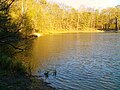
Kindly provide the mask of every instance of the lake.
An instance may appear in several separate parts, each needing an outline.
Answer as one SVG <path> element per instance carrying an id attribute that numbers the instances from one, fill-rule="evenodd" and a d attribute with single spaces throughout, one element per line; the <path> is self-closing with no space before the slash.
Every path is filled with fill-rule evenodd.
<path id="1" fill-rule="evenodd" d="M 45 82 L 50 83 L 49 85 L 58 89 L 59 90 L 120 90 L 120 34 L 118 33 L 79 33 L 75 34 L 64 34 L 48 35 L 40 37 L 35 40 L 34 40 L 32 49 L 31 51 L 32 55 L 31 65 L 33 70 L 33 74 L 37 75 L 42 76 Z"/>

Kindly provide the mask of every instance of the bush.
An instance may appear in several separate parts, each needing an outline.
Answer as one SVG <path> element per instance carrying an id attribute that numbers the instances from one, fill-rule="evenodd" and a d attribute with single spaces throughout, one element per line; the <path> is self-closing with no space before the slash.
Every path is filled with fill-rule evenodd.
<path id="1" fill-rule="evenodd" d="M 12 61 L 11 58 L 5 55 L 1 55 L 0 62 L 0 67 L 1 69 L 5 69 L 6 70 L 11 69 L 12 65 Z"/>
<path id="2" fill-rule="evenodd" d="M 21 74 L 25 74 L 26 73 L 26 69 L 22 62 L 17 60 L 13 62 L 12 69 L 15 73 Z"/>
<path id="3" fill-rule="evenodd" d="M 4 71 L 8 70 L 16 74 L 25 74 L 26 73 L 26 69 L 24 65 L 23 65 L 21 61 L 13 59 L 12 58 L 7 56 L 8 55 L 2 54 L 0 58 L 0 69 L 2 70 L 6 70 Z"/>

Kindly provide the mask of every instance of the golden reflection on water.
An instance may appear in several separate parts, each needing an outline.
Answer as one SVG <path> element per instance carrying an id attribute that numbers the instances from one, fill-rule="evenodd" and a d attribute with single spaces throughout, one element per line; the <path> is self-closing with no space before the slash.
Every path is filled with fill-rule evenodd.
<path id="1" fill-rule="evenodd" d="M 43 77 L 43 79 L 48 80 L 49 83 L 51 83 L 51 86 L 65 89 L 70 90 L 72 87 L 76 90 L 82 89 L 85 90 L 89 88 L 97 89 L 102 90 L 106 90 L 107 87 L 111 88 L 111 90 L 115 88 L 119 88 L 119 67 L 119 58 L 120 49 L 119 51 L 120 42 L 119 33 L 118 35 L 113 33 L 81 33 L 77 34 L 63 34 L 53 35 L 43 36 L 39 38 L 36 38 L 32 44 L 31 42 L 31 49 L 25 52 L 27 54 L 22 54 L 25 61 L 27 61 L 31 63 L 32 70 L 33 72 L 31 73 L 39 75 Z M 48 79 L 45 78 L 44 74 L 46 71 L 50 71 Z M 56 75 L 55 78 L 51 72 L 52 70 L 56 70 Z M 115 74 L 110 74 L 113 72 Z"/>
<path id="2" fill-rule="evenodd" d="M 36 39 L 33 44 L 33 52 L 32 50 L 33 60 L 31 62 L 33 66 L 32 66 L 34 71 L 36 71 L 38 68 L 43 67 L 48 64 L 54 62 L 54 60 L 56 61 L 61 60 L 58 58 L 63 57 L 67 57 L 65 56 L 69 55 L 72 49 L 76 51 L 77 52 L 79 49 L 76 48 L 81 48 L 82 52 L 87 51 L 88 51 L 89 54 L 89 52 L 93 46 L 86 44 L 87 43 L 93 42 L 94 38 L 94 35 L 92 35 L 90 33 L 86 34 L 66 34 L 52 35 L 44 36 Z M 78 42 L 79 43 L 83 43 L 81 44 L 80 45 L 75 48 L 76 44 L 78 44 L 79 45 Z M 72 55 L 74 56 L 75 54 L 74 52 L 74 54 L 70 54 Z"/>

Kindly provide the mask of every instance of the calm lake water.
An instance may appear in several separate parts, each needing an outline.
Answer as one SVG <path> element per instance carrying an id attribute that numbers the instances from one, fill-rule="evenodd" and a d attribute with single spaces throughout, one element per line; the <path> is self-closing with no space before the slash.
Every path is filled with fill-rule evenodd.
<path id="1" fill-rule="evenodd" d="M 53 35 L 43 36 L 35 40 L 33 44 L 32 56 L 33 58 L 31 61 L 33 69 L 33 74 L 36 74 L 42 76 L 42 77 L 45 81 L 46 82 L 50 83 L 50 86 L 52 86 L 60 90 L 120 90 L 120 34 L 118 33 L 81 33 L 79 34 L 65 34 Z M 49 73 L 48 77 L 45 77 L 45 72 Z"/>

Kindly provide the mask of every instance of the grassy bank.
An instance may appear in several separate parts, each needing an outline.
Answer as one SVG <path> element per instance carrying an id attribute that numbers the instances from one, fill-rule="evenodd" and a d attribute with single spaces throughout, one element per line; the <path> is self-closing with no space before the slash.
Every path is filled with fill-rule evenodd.
<path id="1" fill-rule="evenodd" d="M 82 30 L 46 30 L 42 32 L 38 33 L 36 33 L 34 34 L 38 36 L 38 37 L 41 36 L 53 34 L 57 34 L 68 33 L 101 33 L 105 31 L 103 31 L 91 28 L 85 28 Z M 40 35 L 38 35 L 38 34 L 39 34 Z"/>

